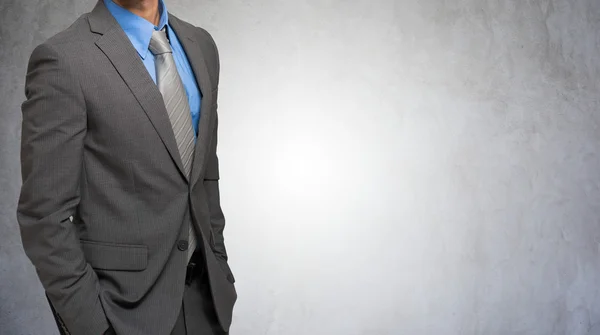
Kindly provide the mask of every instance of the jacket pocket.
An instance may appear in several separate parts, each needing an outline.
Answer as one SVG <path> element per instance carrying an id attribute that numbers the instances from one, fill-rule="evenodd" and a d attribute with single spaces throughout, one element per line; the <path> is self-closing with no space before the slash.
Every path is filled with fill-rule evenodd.
<path id="1" fill-rule="evenodd" d="M 93 269 L 104 270 L 141 271 L 146 269 L 148 261 L 148 247 L 145 245 L 137 245 L 112 243 L 80 240 L 85 257 L 87 261 Z"/>

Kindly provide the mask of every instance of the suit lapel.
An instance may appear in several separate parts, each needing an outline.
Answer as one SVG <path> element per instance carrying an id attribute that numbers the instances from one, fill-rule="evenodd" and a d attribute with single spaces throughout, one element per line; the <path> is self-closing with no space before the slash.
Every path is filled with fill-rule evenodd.
<path id="1" fill-rule="evenodd" d="M 153 125 L 173 160 L 186 180 L 187 178 L 163 99 L 161 94 L 128 38 L 112 15 L 105 6 L 102 0 L 99 0 L 96 6 L 90 14 L 89 19 L 91 31 L 102 35 L 95 43 L 109 59 L 136 98 Z"/>
<path id="2" fill-rule="evenodd" d="M 198 181 L 198 179 L 205 164 L 206 156 L 210 142 L 210 130 L 215 117 L 213 107 L 212 86 L 205 58 L 203 54 L 202 49 L 194 36 L 192 29 L 175 16 L 169 13 L 169 24 L 175 32 L 186 54 L 200 88 L 202 95 L 198 136 L 195 148 L 190 180 L 191 187 Z"/>

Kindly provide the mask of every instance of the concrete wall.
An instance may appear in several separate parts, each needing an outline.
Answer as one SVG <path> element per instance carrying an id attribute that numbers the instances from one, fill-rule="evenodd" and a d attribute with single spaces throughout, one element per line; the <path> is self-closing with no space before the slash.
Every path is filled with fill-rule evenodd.
<path id="1" fill-rule="evenodd" d="M 239 293 L 231 334 L 267 335 L 438 335 L 559 335 L 600 335 L 600 219 L 600 99 L 600 2 L 593 0 L 308 0 L 200 1 L 168 0 L 169 9 L 184 19 L 210 30 L 219 45 L 222 63 L 220 102 L 220 144 L 222 201 L 228 222 L 226 237 Z M 33 47 L 94 6 L 94 0 L 0 1 L 0 105 L 1 109 L 0 186 L 0 334 L 57 334 L 32 266 L 22 251 L 14 213 L 20 185 L 19 161 L 20 115 L 26 61 Z"/>

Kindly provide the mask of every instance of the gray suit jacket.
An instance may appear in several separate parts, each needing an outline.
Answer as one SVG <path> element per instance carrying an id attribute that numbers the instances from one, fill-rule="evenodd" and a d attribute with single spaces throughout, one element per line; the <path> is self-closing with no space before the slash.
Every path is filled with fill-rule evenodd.
<path id="1" fill-rule="evenodd" d="M 35 48 L 29 62 L 25 88 L 26 100 L 22 106 L 23 117 L 21 154 L 23 183 L 17 213 L 24 249 L 34 266 L 54 310 L 69 333 L 75 335 L 100 335 L 112 324 L 117 334 L 130 335 L 168 334 L 175 323 L 182 301 L 187 260 L 188 226 L 194 223 L 200 235 L 199 247 L 204 249 L 206 266 L 219 322 L 225 331 L 229 330 L 236 293 L 233 276 L 228 265 L 223 233 L 225 223 L 219 200 L 217 145 L 217 102 L 219 75 L 218 51 L 211 36 L 203 29 L 192 26 L 169 13 L 169 22 L 177 34 L 189 59 L 203 95 L 198 139 L 190 179 L 186 177 L 162 97 L 125 33 L 100 0 L 91 12 L 83 15 L 69 27 Z"/>

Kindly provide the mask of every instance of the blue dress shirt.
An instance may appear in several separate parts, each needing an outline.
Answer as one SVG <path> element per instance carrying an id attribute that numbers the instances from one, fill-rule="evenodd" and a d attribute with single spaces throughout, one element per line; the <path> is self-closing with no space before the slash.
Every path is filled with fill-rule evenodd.
<path id="1" fill-rule="evenodd" d="M 154 26 L 152 23 L 122 7 L 110 0 L 104 0 L 105 5 L 125 32 L 132 44 L 136 50 L 153 80 L 156 84 L 156 73 L 154 56 L 149 50 L 149 44 L 154 30 L 160 30 L 167 26 L 167 35 L 169 39 L 177 69 L 185 88 L 190 108 L 194 130 L 197 138 L 198 130 L 198 124 L 200 116 L 201 100 L 201 94 L 193 71 L 182 46 L 175 33 L 168 23 L 168 13 L 163 0 L 159 0 L 160 19 L 158 26 Z"/>

